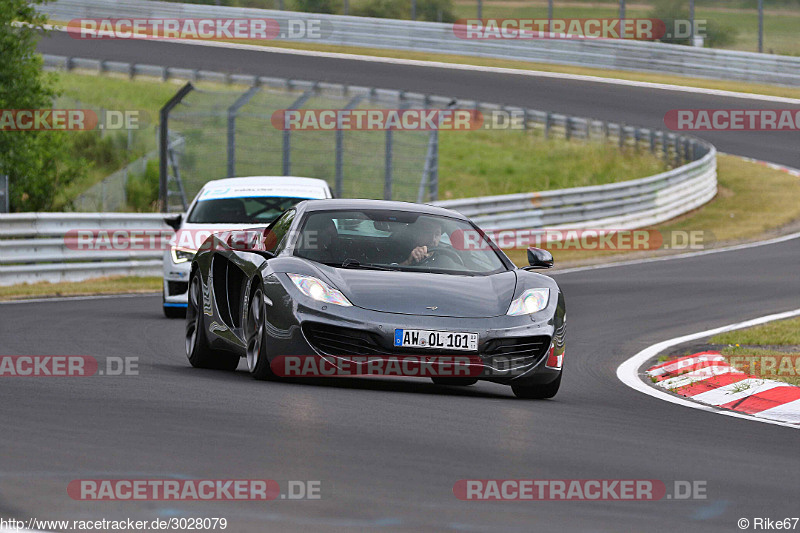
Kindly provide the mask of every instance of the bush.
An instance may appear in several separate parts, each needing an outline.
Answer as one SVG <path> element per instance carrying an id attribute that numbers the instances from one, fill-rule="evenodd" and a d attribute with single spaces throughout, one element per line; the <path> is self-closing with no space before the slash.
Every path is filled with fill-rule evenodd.
<path id="1" fill-rule="evenodd" d="M 690 37 L 673 37 L 680 32 L 676 32 L 675 20 L 689 20 L 689 11 L 687 2 L 683 0 L 658 0 L 653 10 L 648 14 L 649 18 L 662 19 L 665 24 L 665 35 L 659 40 L 666 43 L 688 45 L 692 45 Z M 736 40 L 738 29 L 722 25 L 713 20 L 707 20 L 705 27 L 696 32 L 704 35 L 704 47 L 718 47 L 730 45 Z M 686 27 L 679 29 L 681 33 L 685 33 Z"/>
<path id="2" fill-rule="evenodd" d="M 417 18 L 420 20 L 451 23 L 456 21 L 456 17 L 453 11 L 452 0 L 417 0 Z"/>
<path id="3" fill-rule="evenodd" d="M 382 18 L 405 19 L 410 18 L 410 12 L 406 4 L 394 0 L 369 0 L 365 3 L 351 8 L 351 13 L 356 16 Z"/>
<path id="4" fill-rule="evenodd" d="M 148 160 L 144 174 L 129 176 L 126 186 L 126 194 L 128 205 L 132 210 L 139 212 L 152 212 L 156 211 L 158 207 L 159 191 L 159 168 L 158 159 Z"/>
<path id="5" fill-rule="evenodd" d="M 336 14 L 336 13 L 340 12 L 341 4 L 341 0 L 295 0 L 295 9 L 298 11 L 316 13 Z"/>

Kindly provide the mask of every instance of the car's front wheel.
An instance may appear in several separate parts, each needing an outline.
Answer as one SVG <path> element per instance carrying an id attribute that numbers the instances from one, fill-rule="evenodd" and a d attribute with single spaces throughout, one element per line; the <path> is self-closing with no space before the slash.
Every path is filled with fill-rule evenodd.
<path id="1" fill-rule="evenodd" d="M 557 393 L 560 387 L 561 379 L 561 375 L 560 373 L 557 379 L 552 382 L 547 384 L 541 385 L 524 386 L 514 385 L 511 386 L 513 392 L 517 398 L 526 399 L 546 399 L 553 398 Z"/>
<path id="2" fill-rule="evenodd" d="M 261 288 L 257 288 L 254 292 L 249 305 L 245 331 L 247 344 L 246 351 L 246 357 L 249 371 L 254 378 L 261 380 L 273 379 L 276 377 L 271 368 L 270 363 L 265 353 L 265 309 L 263 293 Z"/>
<path id="3" fill-rule="evenodd" d="M 191 365 L 197 368 L 201 368 L 233 371 L 238 367 L 239 357 L 233 354 L 213 350 L 209 347 L 205 332 L 203 317 L 202 279 L 199 271 L 194 274 L 190 283 L 186 316 L 186 322 L 185 343 L 187 356 Z"/>

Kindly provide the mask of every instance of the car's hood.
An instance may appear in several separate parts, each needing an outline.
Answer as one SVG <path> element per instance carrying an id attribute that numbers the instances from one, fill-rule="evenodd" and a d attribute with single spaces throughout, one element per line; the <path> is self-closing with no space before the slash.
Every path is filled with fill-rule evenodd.
<path id="1" fill-rule="evenodd" d="M 465 276 L 411 272 L 396 272 L 344 269 L 316 265 L 325 275 L 354 305 L 365 309 L 393 313 L 450 317 L 473 318 L 491 317 L 505 315 L 514 296 L 516 276 L 512 270 L 488 276 Z"/>

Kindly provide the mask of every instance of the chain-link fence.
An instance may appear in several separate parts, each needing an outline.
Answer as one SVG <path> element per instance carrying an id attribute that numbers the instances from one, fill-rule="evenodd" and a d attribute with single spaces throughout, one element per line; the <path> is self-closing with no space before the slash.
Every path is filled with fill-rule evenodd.
<path id="1" fill-rule="evenodd" d="M 353 197 L 427 202 L 437 200 L 436 171 L 436 148 L 438 135 L 435 131 L 378 129 L 358 130 L 339 128 L 329 130 L 287 129 L 281 125 L 284 110 L 364 110 L 432 107 L 436 104 L 421 95 L 408 95 L 403 92 L 285 80 L 262 80 L 261 84 L 245 90 L 237 89 L 212 91 L 195 89 L 183 95 L 167 115 L 168 141 L 166 173 L 166 210 L 181 211 L 207 181 L 235 176 L 299 176 L 319 178 L 327 181 L 337 197 Z"/>
<path id="2" fill-rule="evenodd" d="M 98 127 L 92 131 L 76 132 L 79 137 L 76 141 L 74 147 L 78 154 L 94 161 L 97 168 L 91 172 L 102 173 L 104 167 L 109 167 L 108 175 L 81 193 L 72 200 L 69 209 L 80 212 L 106 212 L 125 211 L 139 207 L 131 204 L 128 197 L 129 178 L 144 175 L 147 161 L 158 157 L 157 140 L 154 134 L 155 125 L 150 123 L 151 117 L 137 111 L 137 121 L 135 127 L 115 129 L 108 128 L 110 121 L 109 117 L 112 112 L 118 115 L 127 110 L 111 110 L 88 104 L 79 100 L 62 95 L 56 98 L 53 105 L 54 109 L 80 109 L 94 112 L 98 119 Z M 125 167 L 113 172 L 109 169 Z"/>

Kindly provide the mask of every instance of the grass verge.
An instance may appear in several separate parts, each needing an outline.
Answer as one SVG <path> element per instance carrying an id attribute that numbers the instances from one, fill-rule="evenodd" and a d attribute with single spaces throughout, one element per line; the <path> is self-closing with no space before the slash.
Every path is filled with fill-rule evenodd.
<path id="1" fill-rule="evenodd" d="M 767 323 L 753 327 L 719 334 L 711 338 L 710 343 L 725 346 L 720 351 L 728 359 L 729 363 L 743 371 L 757 376 L 786 382 L 795 385 L 800 385 L 800 317 Z"/>
<path id="2" fill-rule="evenodd" d="M 160 291 L 162 287 L 162 277 L 140 277 L 126 276 L 101 278 L 79 282 L 48 283 L 24 284 L 0 287 L 0 301 L 47 297 L 94 295 L 111 294 L 151 293 Z"/>
<path id="3" fill-rule="evenodd" d="M 714 199 L 699 209 L 651 228 L 669 236 L 673 232 L 703 231 L 704 246 L 710 248 L 750 241 L 760 240 L 773 235 L 800 220 L 800 179 L 781 171 L 772 169 L 729 155 L 718 155 L 718 194 Z M 628 252 L 552 249 L 557 266 L 574 266 L 593 263 L 619 261 L 677 252 L 681 250 L 657 250 L 650 252 Z M 527 265 L 525 249 L 506 252 L 517 265 Z"/>

